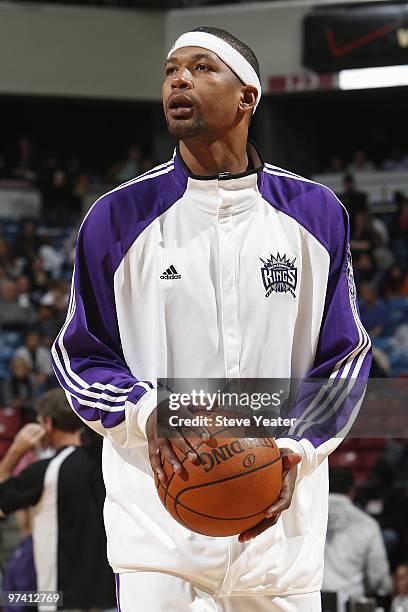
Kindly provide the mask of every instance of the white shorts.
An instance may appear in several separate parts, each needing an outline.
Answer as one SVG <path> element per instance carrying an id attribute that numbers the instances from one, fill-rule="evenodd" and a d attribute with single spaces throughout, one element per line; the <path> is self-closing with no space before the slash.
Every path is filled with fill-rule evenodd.
<path id="1" fill-rule="evenodd" d="M 116 583 L 118 607 L 118 612 L 321 612 L 321 601 L 319 592 L 291 595 L 283 597 L 257 594 L 222 597 L 216 597 L 181 578 L 170 574 L 152 571 L 144 572 L 138 571 L 126 573 L 116 574 Z"/>

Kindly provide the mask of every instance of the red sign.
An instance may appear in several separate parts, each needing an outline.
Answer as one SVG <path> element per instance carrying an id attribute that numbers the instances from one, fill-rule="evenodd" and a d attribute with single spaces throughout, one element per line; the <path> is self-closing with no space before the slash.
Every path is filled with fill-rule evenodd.
<path id="1" fill-rule="evenodd" d="M 338 88 L 338 75 L 334 74 L 318 74 L 311 72 L 305 72 L 305 73 L 285 75 L 278 75 L 269 77 L 268 84 L 267 93 L 272 94 L 295 93 L 310 91 L 324 91 L 336 89 Z"/>

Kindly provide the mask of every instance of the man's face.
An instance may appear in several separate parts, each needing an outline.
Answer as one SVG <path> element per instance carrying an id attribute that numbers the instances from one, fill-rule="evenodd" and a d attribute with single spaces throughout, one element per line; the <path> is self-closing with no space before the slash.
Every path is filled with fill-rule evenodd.
<path id="1" fill-rule="evenodd" d="M 40 336 L 36 333 L 33 332 L 26 337 L 26 345 L 29 350 L 33 350 L 37 349 L 40 344 Z"/>
<path id="2" fill-rule="evenodd" d="M 233 128 L 239 120 L 238 107 L 242 92 L 243 85 L 235 74 L 219 58 L 214 52 L 198 47 L 185 47 L 174 51 L 165 64 L 165 76 L 162 89 L 163 104 L 165 116 L 170 134 L 178 140 L 185 140 L 204 136 L 204 140 L 210 140 L 216 136 L 227 132 Z"/>
<path id="3" fill-rule="evenodd" d="M 42 426 L 46 433 L 41 440 L 40 444 L 41 448 L 47 448 L 52 447 L 52 438 L 53 430 L 52 419 L 49 417 L 44 418 L 43 416 L 39 415 L 37 417 L 37 422 Z"/>

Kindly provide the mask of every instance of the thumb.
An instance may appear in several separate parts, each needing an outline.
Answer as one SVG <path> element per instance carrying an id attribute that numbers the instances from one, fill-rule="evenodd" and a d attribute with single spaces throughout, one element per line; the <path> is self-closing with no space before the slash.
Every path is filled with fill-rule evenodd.
<path id="1" fill-rule="evenodd" d="M 284 470 L 289 469 L 293 467 L 298 464 L 302 460 L 302 456 L 300 454 L 294 453 L 289 453 L 291 454 L 286 454 L 282 456 L 282 466 Z"/>

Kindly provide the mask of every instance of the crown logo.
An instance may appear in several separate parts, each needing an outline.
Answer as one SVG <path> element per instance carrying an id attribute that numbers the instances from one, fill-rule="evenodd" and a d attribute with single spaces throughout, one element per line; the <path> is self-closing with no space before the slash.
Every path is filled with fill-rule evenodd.
<path id="1" fill-rule="evenodd" d="M 289 292 L 294 297 L 296 297 L 295 291 L 297 284 L 297 269 L 295 266 L 296 256 L 292 260 L 284 254 L 282 255 L 278 252 L 276 256 L 271 254 L 269 258 L 260 258 L 263 264 L 261 272 L 263 282 L 266 292 L 265 297 L 267 297 L 273 292 L 280 294 Z"/>

